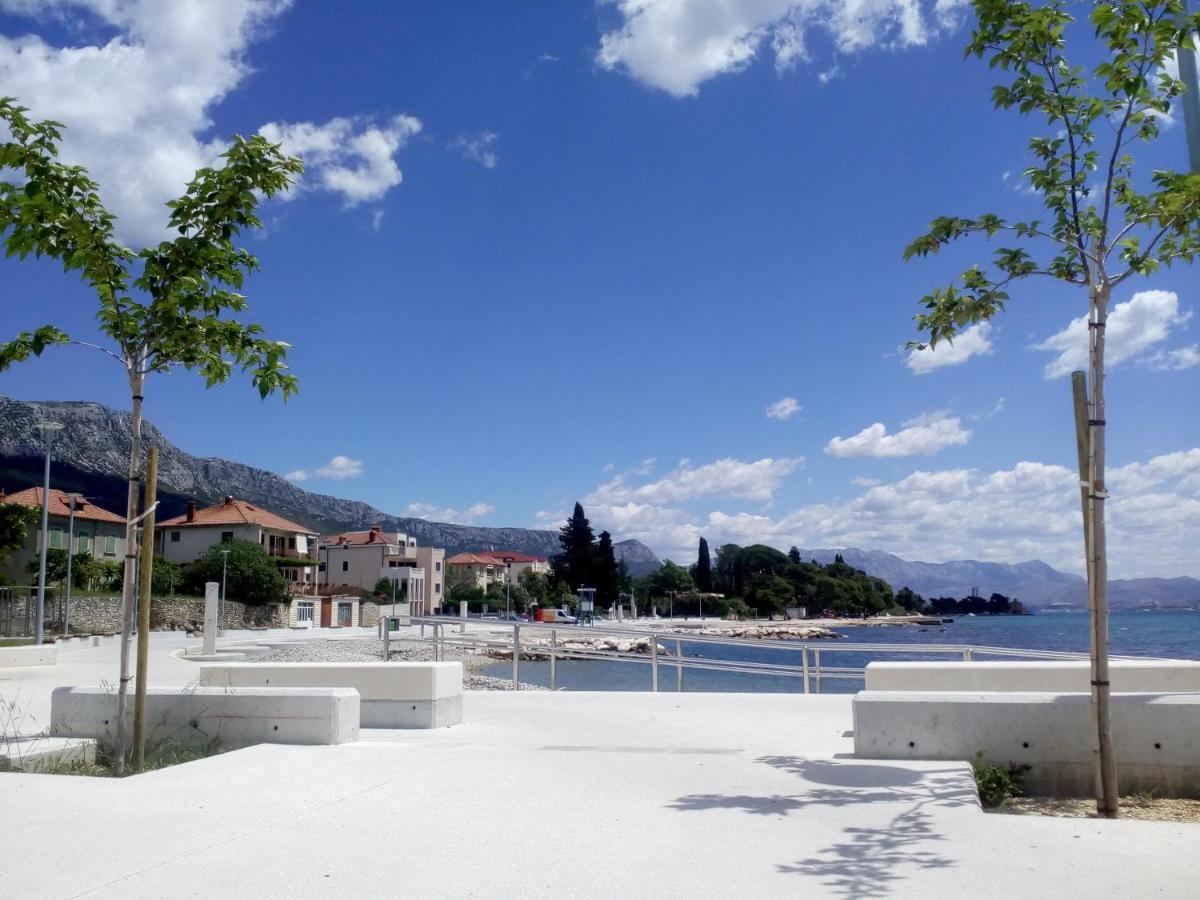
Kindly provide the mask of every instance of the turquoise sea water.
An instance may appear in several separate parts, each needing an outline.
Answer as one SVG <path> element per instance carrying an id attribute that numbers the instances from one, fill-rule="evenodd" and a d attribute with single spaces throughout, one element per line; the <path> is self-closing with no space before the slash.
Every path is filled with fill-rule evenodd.
<path id="1" fill-rule="evenodd" d="M 955 644 L 1030 649 L 1087 652 L 1089 645 L 1089 622 L 1087 613 L 1049 613 L 1020 617 L 955 617 L 954 621 L 940 626 L 860 627 L 837 629 L 847 640 L 819 643 L 832 652 L 822 653 L 822 665 L 861 667 L 871 660 L 933 659 L 927 654 L 916 656 L 865 651 L 841 652 L 832 650 L 840 644 Z M 1200 612 L 1155 612 L 1151 613 L 1114 613 L 1110 619 L 1110 650 L 1115 655 L 1146 656 L 1200 660 Z M 650 666 L 589 660 L 557 663 L 557 687 L 568 690 L 647 690 L 650 684 Z M 684 669 L 684 690 L 730 692 L 801 692 L 804 686 L 799 678 Z M 717 647 L 682 641 L 684 657 L 708 657 L 799 665 L 800 653 L 770 648 Z M 549 686 L 549 663 L 522 661 L 520 669 L 521 681 Z M 821 692 L 851 692 L 861 689 L 861 680 L 824 678 L 821 685 Z M 659 690 L 674 691 L 677 683 L 675 669 L 660 656 Z M 510 677 L 511 663 L 498 663 L 486 671 L 499 677 Z"/>

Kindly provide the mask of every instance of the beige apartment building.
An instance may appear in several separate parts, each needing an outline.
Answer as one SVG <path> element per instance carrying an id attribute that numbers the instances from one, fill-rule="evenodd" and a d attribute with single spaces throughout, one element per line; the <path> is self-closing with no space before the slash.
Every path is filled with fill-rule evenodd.
<path id="1" fill-rule="evenodd" d="M 317 586 L 317 550 L 318 534 L 308 527 L 295 523 L 243 500 L 228 495 L 222 502 L 199 510 L 194 501 L 189 501 L 185 514 L 162 522 L 156 528 L 157 553 L 169 561 L 184 564 L 192 563 L 200 558 L 215 544 L 232 540 L 244 540 L 259 544 L 270 556 L 296 560 L 296 566 L 280 566 L 281 575 L 292 584 L 294 593 L 311 593 Z"/>
<path id="2" fill-rule="evenodd" d="M 95 505 L 80 495 L 71 495 L 56 489 L 48 491 L 47 549 L 69 550 L 72 555 L 86 552 L 99 561 L 122 561 L 125 553 L 125 517 Z M 29 584 L 37 579 L 26 571 L 28 563 L 38 558 L 43 540 L 39 518 L 37 527 L 31 527 L 24 547 L 9 554 L 5 562 L 5 573 L 12 584 Z M 0 491 L 0 504 L 15 504 L 40 512 L 43 500 L 43 488 L 34 487 L 8 495 Z M 72 501 L 75 505 L 73 539 L 69 539 Z"/>
<path id="3" fill-rule="evenodd" d="M 413 615 L 440 610 L 443 596 L 445 572 L 445 551 L 439 548 L 419 547 L 415 539 L 405 534 L 384 532 L 380 525 L 372 525 L 368 530 L 349 532 L 326 538 L 320 544 L 320 581 L 325 588 L 372 590 L 382 578 L 396 583 L 397 593 L 403 592 L 408 598 Z"/>

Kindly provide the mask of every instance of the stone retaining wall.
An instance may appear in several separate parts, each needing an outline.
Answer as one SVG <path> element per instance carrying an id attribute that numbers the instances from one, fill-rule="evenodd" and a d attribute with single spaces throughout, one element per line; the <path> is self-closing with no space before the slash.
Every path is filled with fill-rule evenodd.
<path id="1" fill-rule="evenodd" d="M 102 597 L 89 596 L 71 598 L 71 628 L 73 633 L 111 633 L 120 631 L 121 600 L 120 596 Z M 204 618 L 204 599 L 200 597 L 154 597 L 151 606 L 151 629 L 156 630 L 177 630 L 193 625 L 202 626 Z M 249 626 L 278 626 L 283 620 L 287 607 L 277 604 L 248 605 L 228 599 L 223 606 L 222 627 L 231 629 Z M 45 604 L 45 621 L 47 631 L 56 632 L 60 618 L 60 598 L 48 598 Z M 37 599 L 23 600 L 13 600 L 13 618 L 18 621 L 24 617 L 24 603 L 29 602 L 32 608 Z"/>

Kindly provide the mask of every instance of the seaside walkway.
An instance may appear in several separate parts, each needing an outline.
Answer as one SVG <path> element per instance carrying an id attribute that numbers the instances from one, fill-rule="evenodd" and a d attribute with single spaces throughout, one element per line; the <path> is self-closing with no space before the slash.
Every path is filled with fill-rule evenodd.
<path id="1" fill-rule="evenodd" d="M 986 814 L 979 809 L 969 768 L 963 763 L 887 762 L 853 759 L 849 695 L 605 693 L 468 692 L 462 725 L 433 731 L 366 730 L 356 744 L 314 747 L 262 745 L 122 780 L 42 775 L 1 774 L 0 897 L 336 896 L 579 897 L 963 896 L 1194 896 L 1194 858 L 1200 826 L 1174 823 L 1039 818 Z M 168 662 L 156 642 L 154 682 L 186 677 L 188 662 Z M 107 667 L 116 655 L 99 648 L 77 653 Z M 63 671 L 77 679 L 90 664 L 79 658 Z"/>

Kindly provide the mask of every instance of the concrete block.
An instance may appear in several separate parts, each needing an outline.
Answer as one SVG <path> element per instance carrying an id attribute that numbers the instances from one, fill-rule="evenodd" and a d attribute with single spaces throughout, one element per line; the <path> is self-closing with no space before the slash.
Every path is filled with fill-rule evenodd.
<path id="1" fill-rule="evenodd" d="M 48 666 L 56 664 L 58 651 L 55 645 L 51 644 L 5 647 L 0 647 L 0 668 L 13 667 Z"/>
<path id="2" fill-rule="evenodd" d="M 865 689 L 872 691 L 1004 691 L 1065 693 L 1090 691 L 1090 663 L 1086 660 L 1012 661 L 872 662 L 866 666 Z M 1113 691 L 1122 693 L 1167 692 L 1200 692 L 1200 661 L 1170 660 L 1113 660 L 1110 664 L 1110 678 Z"/>
<path id="3" fill-rule="evenodd" d="M 226 749 L 262 743 L 308 744 L 337 744 L 357 741 L 360 722 L 358 693 L 350 688 L 203 688 L 149 688 L 146 694 L 147 741 L 173 740 L 200 748 L 214 743 Z M 114 691 L 89 687 L 59 687 L 52 694 L 51 733 L 58 736 L 89 737 L 108 743 L 115 739 L 117 699 Z M 132 701 L 128 718 L 132 724 Z"/>
<path id="4" fill-rule="evenodd" d="M 462 720 L 462 664 L 458 662 L 412 662 L 282 663 L 210 664 L 200 666 L 200 685 L 216 687 L 348 687 L 357 690 L 361 698 L 361 723 L 363 727 L 398 728 L 431 728 L 459 724 Z"/>
<path id="5" fill-rule="evenodd" d="M 96 741 L 90 739 L 37 736 L 17 736 L 0 739 L 0 771 L 10 770 L 31 773 L 58 773 L 69 774 L 73 767 L 95 763 Z"/>
<path id="6" fill-rule="evenodd" d="M 864 691 L 857 694 L 853 702 L 855 756 L 876 759 L 968 760 L 981 750 L 986 760 L 1002 765 L 1021 764 L 1032 766 L 1024 781 L 1033 793 L 1055 796 L 1092 796 L 1094 780 L 1090 694 L 970 692 L 920 692 Z M 1123 693 L 1112 696 L 1113 742 L 1117 759 L 1118 779 L 1122 793 L 1153 791 L 1164 797 L 1200 798 L 1200 756 L 1196 751 L 1196 736 L 1200 734 L 1200 694 L 1145 694 Z"/>

